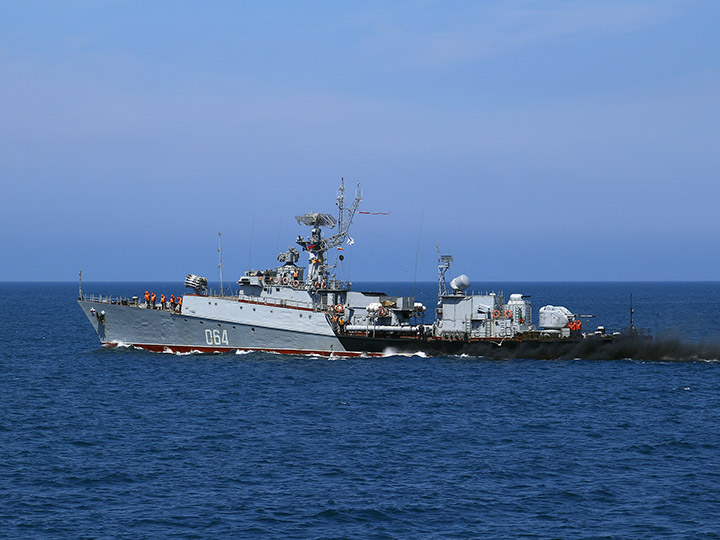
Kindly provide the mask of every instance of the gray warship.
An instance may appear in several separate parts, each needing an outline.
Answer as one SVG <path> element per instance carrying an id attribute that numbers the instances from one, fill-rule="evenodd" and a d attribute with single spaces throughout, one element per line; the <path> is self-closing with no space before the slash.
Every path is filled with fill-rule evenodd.
<path id="1" fill-rule="evenodd" d="M 469 293 L 470 279 L 463 274 L 447 282 L 446 275 L 453 261 L 452 256 L 438 253 L 438 297 L 433 312 L 410 296 L 394 296 L 378 292 L 353 291 L 351 282 L 338 280 L 336 270 L 343 260 L 335 249 L 351 241 L 349 230 L 362 199 L 359 183 L 352 205 L 345 207 L 345 185 L 342 181 L 337 196 L 338 216 L 315 212 L 295 216 L 299 225 L 311 228 L 308 236 L 297 236 L 296 245 L 309 255 L 307 265 L 300 264 L 300 251 L 293 246 L 278 255 L 276 267 L 262 270 L 249 270 L 236 282 L 240 289 L 229 294 L 209 292 L 207 279 L 193 274 L 187 274 L 185 285 L 190 291 L 179 299 L 180 305 L 132 298 L 101 297 L 84 294 L 80 286 L 78 303 L 105 347 L 130 346 L 157 352 L 173 353 L 250 351 L 327 356 L 379 356 L 391 354 L 468 355 L 495 357 L 557 358 L 582 354 L 582 349 L 595 348 L 617 341 L 619 333 L 606 333 L 602 326 L 591 332 L 584 332 L 581 316 L 562 306 L 545 305 L 539 309 L 537 323 L 533 322 L 533 309 L 528 296 L 519 293 L 511 294 L 506 301 L 503 295 L 494 293 L 479 294 Z M 324 236 L 322 231 L 336 228 L 336 234 Z M 333 251 L 339 260 L 329 261 Z"/>

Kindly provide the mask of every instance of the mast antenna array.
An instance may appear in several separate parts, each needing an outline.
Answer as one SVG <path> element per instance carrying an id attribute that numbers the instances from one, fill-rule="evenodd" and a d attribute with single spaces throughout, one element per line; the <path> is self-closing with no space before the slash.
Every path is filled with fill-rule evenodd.
<path id="1" fill-rule="evenodd" d="M 342 243 L 346 237 L 360 203 L 362 200 L 362 192 L 359 181 L 357 184 L 356 189 L 356 196 L 350 208 L 346 210 L 344 207 L 344 195 L 345 193 L 344 178 L 341 178 L 341 184 L 337 199 L 337 205 L 339 210 L 338 223 L 338 234 L 328 239 L 329 241 L 339 236 L 340 240 L 339 243 Z"/>
<path id="2" fill-rule="evenodd" d="M 339 210 L 338 220 L 329 214 L 319 213 L 309 213 L 296 216 L 297 222 L 302 225 L 313 227 L 311 236 L 307 238 L 298 237 L 297 242 L 304 250 L 310 253 L 311 264 L 308 275 L 308 283 L 328 277 L 328 267 L 325 256 L 327 251 L 342 244 L 348 237 L 348 232 L 363 196 L 358 181 L 355 199 L 348 210 L 344 205 L 344 197 L 345 191 L 344 178 L 341 182 L 336 203 Z M 333 228 L 337 223 L 338 233 L 323 239 L 320 227 Z"/>

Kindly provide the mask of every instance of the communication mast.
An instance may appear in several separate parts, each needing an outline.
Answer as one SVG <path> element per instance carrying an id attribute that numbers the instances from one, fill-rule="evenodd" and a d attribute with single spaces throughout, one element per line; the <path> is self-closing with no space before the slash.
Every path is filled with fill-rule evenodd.
<path id="1" fill-rule="evenodd" d="M 453 261 L 453 255 L 441 255 L 439 248 L 439 244 L 436 244 L 436 250 L 438 254 L 438 297 L 442 296 L 447 295 L 447 289 L 446 285 L 445 274 L 450 267 L 450 265 Z"/>
<path id="2" fill-rule="evenodd" d="M 358 182 L 356 196 L 349 210 L 344 207 L 344 179 L 342 179 L 336 203 L 339 209 L 339 215 L 337 220 L 329 214 L 319 213 L 314 212 L 296 216 L 297 222 L 302 225 L 312 227 L 311 234 L 307 239 L 299 236 L 296 243 L 309 253 L 310 263 L 308 267 L 307 283 L 313 283 L 327 279 L 329 266 L 326 262 L 326 254 L 329 250 L 342 244 L 348 237 L 348 232 L 356 212 L 362 199 L 360 186 Z M 322 236 L 321 227 L 332 228 L 338 224 L 338 232 L 334 235 L 324 238 Z"/>

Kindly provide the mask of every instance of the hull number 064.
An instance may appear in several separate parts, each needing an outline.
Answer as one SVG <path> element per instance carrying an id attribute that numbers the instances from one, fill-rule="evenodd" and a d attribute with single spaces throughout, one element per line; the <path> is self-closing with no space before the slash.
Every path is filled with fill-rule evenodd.
<path id="1" fill-rule="evenodd" d="M 227 330 L 222 330 L 222 332 L 217 329 L 213 330 L 209 329 L 205 329 L 205 335 L 206 343 L 209 345 L 229 345 Z"/>

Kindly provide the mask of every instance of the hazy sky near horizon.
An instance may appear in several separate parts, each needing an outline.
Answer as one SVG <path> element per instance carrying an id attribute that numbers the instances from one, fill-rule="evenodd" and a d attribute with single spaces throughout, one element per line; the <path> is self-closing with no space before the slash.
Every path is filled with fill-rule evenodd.
<path id="1" fill-rule="evenodd" d="M 217 231 L 222 231 L 226 280 L 236 279 L 249 267 L 268 269 L 303 230 L 293 216 L 310 211 L 335 212 L 336 189 L 344 176 L 351 199 L 356 181 L 363 185 L 362 211 L 391 213 L 386 216 L 357 215 L 351 234 L 356 241 L 339 276 L 357 281 L 435 280 L 436 246 L 456 257 L 451 274 L 467 273 L 478 287 L 485 280 L 720 280 L 720 3 L 710 0 L 315 2 L 238 2 L 40 1 L 4 2 L 0 26 L 0 228 L 0 280 L 75 280 L 80 269 L 89 281 L 182 280 L 189 271 L 217 279 Z"/>

